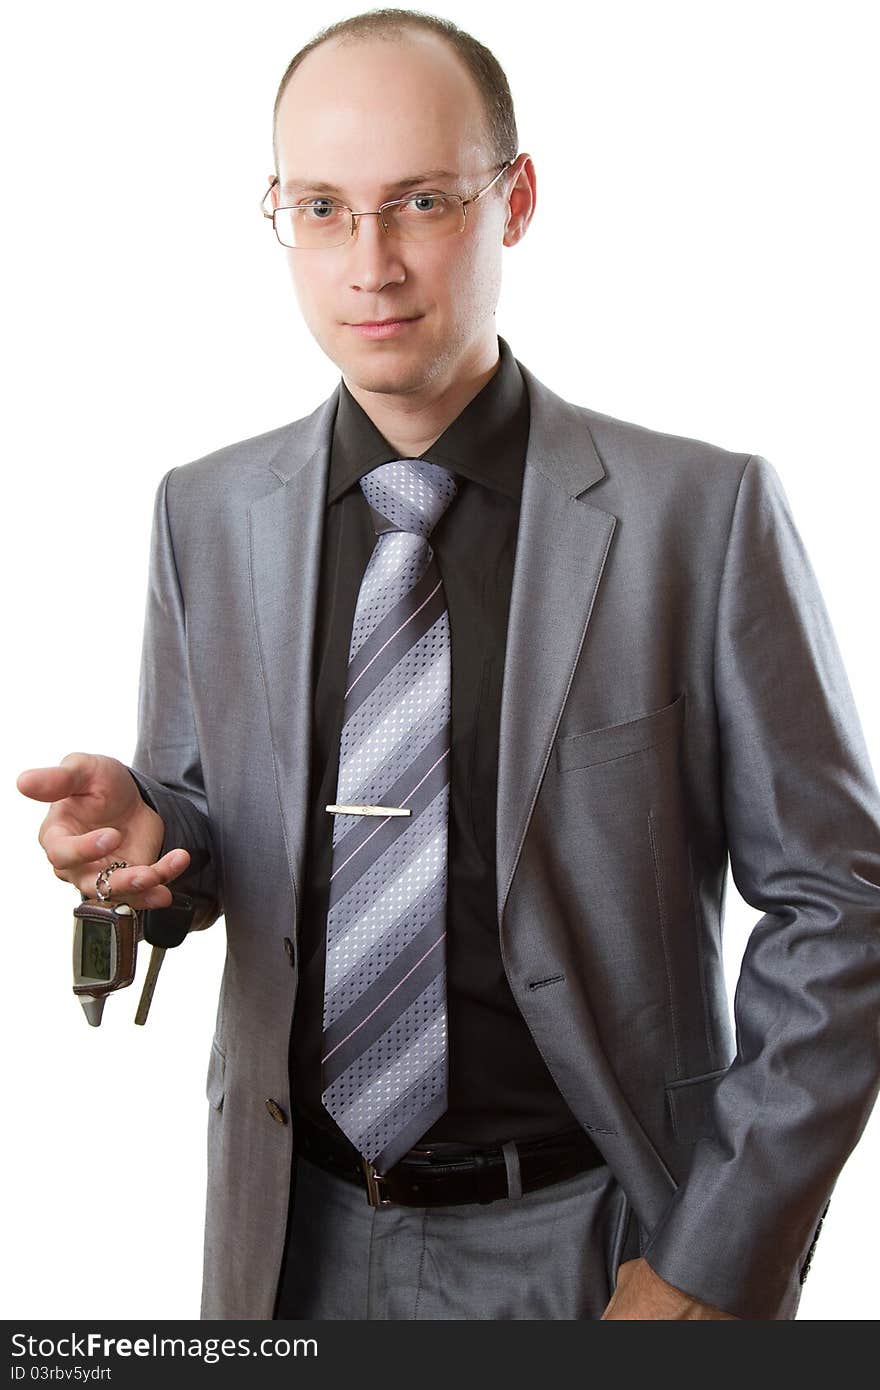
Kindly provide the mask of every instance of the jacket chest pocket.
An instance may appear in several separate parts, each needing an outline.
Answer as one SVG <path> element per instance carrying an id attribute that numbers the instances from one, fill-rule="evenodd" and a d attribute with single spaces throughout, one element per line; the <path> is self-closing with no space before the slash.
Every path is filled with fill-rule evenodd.
<path id="1" fill-rule="evenodd" d="M 673 700 L 634 718 L 562 737 L 556 744 L 556 779 L 553 785 L 554 832 L 561 846 L 561 860 L 575 899 L 589 902 L 597 930 L 614 940 L 613 962 L 608 961 L 609 989 L 627 989 L 631 1007 L 646 990 L 652 1000 L 665 993 L 669 1066 L 673 1075 L 687 1075 L 698 1068 L 708 1034 L 700 921 L 697 914 L 691 858 L 687 785 L 683 772 L 686 691 L 682 688 Z"/>
<path id="2" fill-rule="evenodd" d="M 680 733 L 684 721 L 685 693 L 683 689 L 670 703 L 639 716 L 622 722 L 562 737 L 556 743 L 556 763 L 561 773 L 614 761 L 655 746 Z"/>

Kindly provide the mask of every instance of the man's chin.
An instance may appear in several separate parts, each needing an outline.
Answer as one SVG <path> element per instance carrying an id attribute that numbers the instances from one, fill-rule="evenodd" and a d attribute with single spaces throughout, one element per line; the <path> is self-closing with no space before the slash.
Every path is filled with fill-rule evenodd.
<path id="1" fill-rule="evenodd" d="M 431 363 L 406 355 L 392 360 L 390 356 L 383 360 L 370 360 L 369 354 L 348 352 L 341 369 L 348 383 L 362 390 L 378 394 L 404 394 L 422 389 L 432 378 Z"/>

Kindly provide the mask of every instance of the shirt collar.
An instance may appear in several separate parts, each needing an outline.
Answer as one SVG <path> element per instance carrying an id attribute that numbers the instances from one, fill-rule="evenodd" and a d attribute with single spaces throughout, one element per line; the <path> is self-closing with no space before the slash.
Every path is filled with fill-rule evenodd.
<path id="1" fill-rule="evenodd" d="M 446 467 L 456 473 L 520 501 L 530 416 L 528 394 L 519 366 L 506 340 L 498 335 L 499 365 L 491 378 L 420 458 Z M 400 452 L 389 443 L 341 379 L 338 407 L 333 430 L 327 498 L 329 505 L 379 464 L 401 457 Z"/>

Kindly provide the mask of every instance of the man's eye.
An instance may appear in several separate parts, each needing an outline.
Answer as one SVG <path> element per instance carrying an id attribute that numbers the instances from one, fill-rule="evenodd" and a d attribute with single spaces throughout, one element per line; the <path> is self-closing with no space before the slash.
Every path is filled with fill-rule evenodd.
<path id="1" fill-rule="evenodd" d="M 435 214 L 442 211 L 445 205 L 444 195 L 428 192 L 419 192 L 408 197 L 403 204 L 404 211 L 409 214 L 426 216 L 433 213 Z"/>
<path id="2" fill-rule="evenodd" d="M 329 220 L 333 213 L 339 211 L 339 205 L 325 199 L 315 199 L 298 204 L 298 209 L 307 215 L 312 214 L 308 220 Z"/>

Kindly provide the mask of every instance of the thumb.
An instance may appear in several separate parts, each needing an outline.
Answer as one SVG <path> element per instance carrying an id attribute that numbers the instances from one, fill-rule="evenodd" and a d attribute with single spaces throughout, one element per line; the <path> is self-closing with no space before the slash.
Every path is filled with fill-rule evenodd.
<path id="1" fill-rule="evenodd" d="M 83 752 L 72 752 L 65 755 L 60 761 L 60 766 L 68 770 L 71 774 L 68 795 L 80 794 L 87 790 L 93 781 L 97 770 L 98 760 L 95 755 Z"/>

